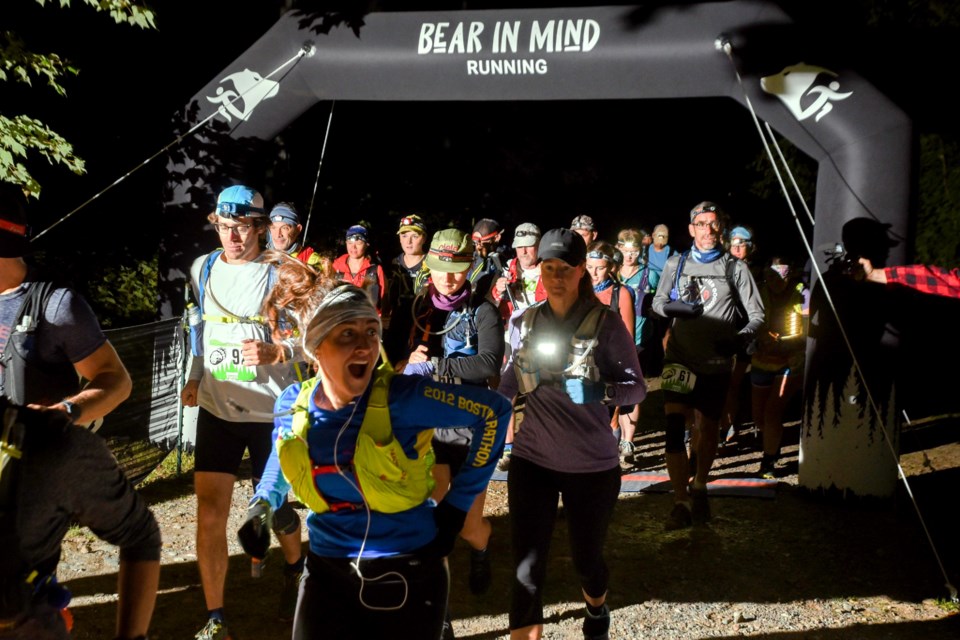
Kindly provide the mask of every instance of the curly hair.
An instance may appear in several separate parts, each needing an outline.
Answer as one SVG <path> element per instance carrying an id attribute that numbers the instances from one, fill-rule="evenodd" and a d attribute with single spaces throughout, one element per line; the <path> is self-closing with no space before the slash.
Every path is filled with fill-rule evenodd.
<path id="1" fill-rule="evenodd" d="M 289 338 L 289 334 L 294 328 L 304 330 L 324 297 L 341 283 L 325 275 L 318 270 L 283 252 L 269 249 L 261 254 L 259 261 L 274 264 L 276 269 L 276 282 L 262 304 L 262 314 L 268 318 L 274 340 L 279 341 Z"/>

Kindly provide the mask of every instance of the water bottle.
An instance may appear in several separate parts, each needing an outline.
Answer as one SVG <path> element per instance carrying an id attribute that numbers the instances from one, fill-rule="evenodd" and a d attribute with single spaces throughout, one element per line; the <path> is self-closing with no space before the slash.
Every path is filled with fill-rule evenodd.
<path id="1" fill-rule="evenodd" d="M 191 351 L 194 356 L 199 356 L 203 354 L 203 329 L 201 312 L 199 307 L 191 302 L 188 302 L 186 308 L 190 337 Z"/>

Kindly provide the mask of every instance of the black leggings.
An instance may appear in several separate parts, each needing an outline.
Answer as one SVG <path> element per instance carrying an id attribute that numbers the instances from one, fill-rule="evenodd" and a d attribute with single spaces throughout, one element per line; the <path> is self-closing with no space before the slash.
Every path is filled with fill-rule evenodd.
<path id="1" fill-rule="evenodd" d="M 292 635 L 293 640 L 310 640 L 321 638 L 368 640 L 372 638 L 388 638 L 418 640 L 436 640 L 440 638 L 448 597 L 449 575 L 444 558 L 424 558 L 413 555 L 406 555 L 361 561 L 360 568 L 366 580 L 363 584 L 347 558 L 324 558 L 309 552 L 306 561 L 304 575 L 300 588 Z"/>
<path id="2" fill-rule="evenodd" d="M 571 557 L 582 588 L 591 597 L 599 597 L 605 594 L 608 586 L 609 572 L 603 557 L 603 549 L 610 520 L 619 495 L 621 480 L 619 466 L 606 471 L 590 473 L 564 473 L 550 470 L 514 455 L 511 460 L 508 484 L 509 509 L 512 521 L 511 534 L 515 572 L 509 618 L 510 630 L 543 623 L 543 587 L 546 577 L 547 557 L 558 508 L 558 498 L 562 496 L 568 526 Z"/>

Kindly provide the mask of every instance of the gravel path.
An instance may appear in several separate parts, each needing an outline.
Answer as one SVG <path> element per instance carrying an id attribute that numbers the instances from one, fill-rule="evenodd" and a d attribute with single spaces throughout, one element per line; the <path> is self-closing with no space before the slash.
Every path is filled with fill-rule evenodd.
<path id="1" fill-rule="evenodd" d="M 609 602 L 613 611 L 611 637 L 674 640 L 747 636 L 774 639 L 960 639 L 960 620 L 955 608 L 938 601 L 948 594 L 936 561 L 905 492 L 880 505 L 839 504 L 812 498 L 796 487 L 797 450 L 795 426 L 787 430 L 786 470 L 773 499 L 732 497 L 712 499 L 713 519 L 710 525 L 664 534 L 662 524 L 672 497 L 662 493 L 623 493 L 611 529 L 606 552 L 612 573 Z M 151 635 L 152 640 L 191 638 L 205 619 L 193 548 L 195 507 L 190 474 L 153 482 L 142 489 L 162 526 L 164 541 L 161 589 Z M 468 554 L 462 541 L 450 559 L 453 584 L 451 603 L 457 638 L 490 639 L 507 637 L 510 572 L 506 482 L 492 482 L 486 509 L 493 522 L 494 586 L 486 596 L 471 596 L 466 586 Z M 115 550 L 78 529 L 66 540 L 59 575 L 75 593 L 76 639 L 112 638 L 117 564 Z M 955 507 L 956 488 L 960 485 L 960 445 L 953 444 L 903 456 L 903 463 L 943 561 L 955 585 L 960 575 L 955 519 L 942 506 Z M 260 580 L 249 578 L 249 564 L 231 535 L 227 609 L 236 640 L 289 638 L 289 626 L 274 619 L 281 572 L 275 563 Z M 548 577 L 545 639 L 581 638 L 582 602 L 567 550 L 565 521 L 558 518 Z M 748 432 L 739 446 L 724 448 L 716 466 L 720 476 L 743 477 L 756 470 L 759 455 Z M 640 436 L 643 470 L 662 470 L 662 432 L 651 431 Z M 237 482 L 230 529 L 238 528 L 251 490 L 248 479 Z"/>

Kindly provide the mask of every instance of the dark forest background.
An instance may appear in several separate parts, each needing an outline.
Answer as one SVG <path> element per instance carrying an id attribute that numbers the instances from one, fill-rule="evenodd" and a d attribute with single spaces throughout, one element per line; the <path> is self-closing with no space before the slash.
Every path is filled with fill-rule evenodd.
<path id="1" fill-rule="evenodd" d="M 480 217 L 495 217 L 509 230 L 529 220 L 545 228 L 568 225 L 573 216 L 586 212 L 598 220 L 602 238 L 613 239 L 620 228 L 668 224 L 674 247 L 686 247 L 686 211 L 699 200 L 712 199 L 724 205 L 735 222 L 753 226 L 762 258 L 777 253 L 805 262 L 797 231 L 765 160 L 748 112 L 731 100 L 590 101 L 535 103 L 337 103 L 319 182 L 316 174 L 330 103 L 316 105 L 262 151 L 260 187 L 270 201 L 291 200 L 305 213 L 317 184 L 308 242 L 335 251 L 347 225 L 362 219 L 372 222 L 376 248 L 385 261 L 398 252 L 394 233 L 397 217 L 416 211 L 437 227 L 450 223 L 467 226 Z M 205 84 L 262 35 L 285 9 L 332 10 L 332 19 L 360 27 L 367 10 L 491 9 L 507 3 L 453 2 L 388 2 L 356 3 L 206 0 L 196 3 L 156 0 L 157 30 L 142 30 L 118 25 L 75 0 L 69 9 L 38 5 L 34 0 L 8 0 L 0 11 L 3 28 L 17 31 L 34 50 L 58 52 L 81 70 L 66 82 L 68 97 L 61 98 L 38 83 L 29 87 L 5 83 L 0 105 L 3 112 L 28 112 L 63 134 L 87 162 L 88 173 L 80 177 L 39 160 L 29 166 L 45 189 L 29 210 L 35 233 L 48 228 L 130 171 L 137 171 L 35 241 L 33 261 L 52 269 L 85 293 L 108 326 L 126 326 L 158 317 L 158 265 L 165 227 L 161 205 L 166 172 L 164 156 L 138 167 L 174 139 L 173 116 Z M 915 260 L 957 267 L 960 220 L 954 203 L 960 194 L 958 131 L 946 84 L 954 77 L 960 9 L 951 1 L 864 0 L 841 3 L 817 1 L 779 3 L 801 24 L 819 33 L 859 72 L 885 92 L 913 118 L 917 134 L 917 174 L 915 232 L 909 254 Z M 798 152 L 790 154 L 808 202 L 813 203 L 815 166 Z M 581 2 L 531 2 L 523 6 L 585 5 Z M 199 243 L 213 246 L 212 232 Z"/>

